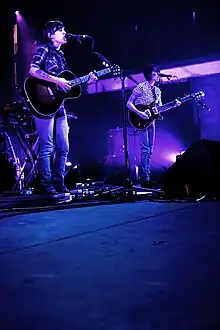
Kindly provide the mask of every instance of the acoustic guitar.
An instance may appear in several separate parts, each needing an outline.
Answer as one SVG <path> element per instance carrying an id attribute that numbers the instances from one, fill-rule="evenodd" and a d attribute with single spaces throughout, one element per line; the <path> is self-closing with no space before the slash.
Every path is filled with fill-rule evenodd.
<path id="1" fill-rule="evenodd" d="M 76 76 L 71 71 L 65 70 L 60 73 L 57 77 L 64 78 L 69 81 L 72 88 L 67 92 L 62 89 L 54 83 L 52 83 L 30 76 L 25 80 L 24 85 L 24 92 L 31 112 L 37 117 L 49 118 L 55 114 L 65 100 L 70 99 L 75 99 L 81 96 L 82 92 L 81 84 L 87 82 L 91 76 L 89 74 L 81 77 L 76 78 Z M 111 66 L 93 73 L 98 77 L 100 77 L 110 73 L 114 75 L 118 75 L 120 71 L 119 65 L 109 65 Z"/>

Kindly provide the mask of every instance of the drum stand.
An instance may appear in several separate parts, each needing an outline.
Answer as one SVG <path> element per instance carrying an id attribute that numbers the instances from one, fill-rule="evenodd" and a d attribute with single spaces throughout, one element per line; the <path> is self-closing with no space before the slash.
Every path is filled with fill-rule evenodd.
<path id="1" fill-rule="evenodd" d="M 34 179 L 36 178 L 37 174 L 37 170 L 36 166 L 38 155 L 39 149 L 38 142 L 39 138 L 37 135 L 37 138 L 33 145 L 30 143 L 29 138 L 31 137 L 31 133 L 29 134 L 25 134 L 25 133 L 20 125 L 15 125 L 14 128 L 17 137 L 24 152 L 26 157 L 25 158 L 23 163 L 21 167 L 20 176 L 20 178 L 16 180 L 16 182 L 13 188 L 13 191 L 15 191 L 21 178 L 23 177 L 23 189 L 28 191 L 31 187 L 30 186 Z M 24 171 L 26 166 L 28 163 L 32 166 L 27 176 L 24 175 Z"/>

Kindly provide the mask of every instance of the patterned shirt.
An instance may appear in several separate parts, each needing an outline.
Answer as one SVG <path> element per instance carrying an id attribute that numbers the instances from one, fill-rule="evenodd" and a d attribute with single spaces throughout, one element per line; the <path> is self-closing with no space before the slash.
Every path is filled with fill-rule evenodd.
<path id="1" fill-rule="evenodd" d="M 60 50 L 56 49 L 51 43 L 46 44 L 42 43 L 39 43 L 36 48 L 31 62 L 30 65 L 31 67 L 38 68 L 47 73 L 56 76 L 61 72 L 64 70 L 67 70 L 66 61 L 64 55 L 64 53 Z M 61 117 L 66 114 L 66 112 L 63 103 L 60 108 L 56 113 L 56 118 Z"/>
<path id="2" fill-rule="evenodd" d="M 141 83 L 134 88 L 131 95 L 129 99 L 129 101 L 133 102 L 135 105 L 140 104 L 148 105 L 152 103 L 156 98 L 156 105 L 160 106 L 161 104 L 162 106 L 161 95 L 161 90 L 157 87 L 156 86 L 152 87 L 148 82 L 149 81 L 144 81 L 146 82 Z"/>
<path id="3" fill-rule="evenodd" d="M 38 68 L 52 75 L 57 75 L 64 70 L 67 69 L 66 62 L 64 55 L 64 53 L 60 50 L 56 49 L 52 44 L 44 44 L 42 43 L 37 46 L 30 65 L 33 67 Z"/>

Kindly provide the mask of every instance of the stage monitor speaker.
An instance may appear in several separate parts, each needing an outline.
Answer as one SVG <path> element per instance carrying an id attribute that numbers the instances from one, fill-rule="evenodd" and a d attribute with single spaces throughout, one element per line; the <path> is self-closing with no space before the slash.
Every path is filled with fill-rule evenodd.
<path id="1" fill-rule="evenodd" d="M 187 197 L 198 197 L 205 194 L 214 197 L 220 197 L 220 142 L 216 141 L 206 140 L 203 139 L 198 142 L 185 151 L 166 172 L 159 181 L 162 189 L 166 194 L 167 196 L 180 198 Z"/>

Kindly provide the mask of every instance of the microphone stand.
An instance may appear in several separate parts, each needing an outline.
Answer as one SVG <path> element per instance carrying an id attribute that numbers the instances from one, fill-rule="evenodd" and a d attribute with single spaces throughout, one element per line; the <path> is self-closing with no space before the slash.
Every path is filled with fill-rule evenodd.
<path id="1" fill-rule="evenodd" d="M 209 113 L 211 110 L 211 108 L 206 104 L 202 101 L 201 100 L 197 100 L 196 103 L 196 108 L 197 116 L 199 131 L 200 139 L 201 137 L 201 120 L 200 111 L 200 107 L 208 111 Z M 172 81 L 170 77 L 166 77 L 168 81 L 169 81 L 173 84 L 174 84 L 176 83 Z M 177 76 L 173 76 L 176 77 L 178 80 L 178 77 Z"/>
<path id="2" fill-rule="evenodd" d="M 207 104 L 206 104 L 200 100 L 198 101 L 196 101 L 196 106 L 197 118 L 198 122 L 199 136 L 200 140 L 201 138 L 201 122 L 200 107 L 201 107 L 209 112 L 211 111 L 211 107 L 210 109 Z"/>
<path id="3" fill-rule="evenodd" d="M 127 121 L 126 102 L 126 98 L 125 83 L 125 79 L 126 77 L 123 70 L 121 70 L 121 76 L 120 74 L 121 84 L 122 103 L 123 127 L 123 133 L 124 147 L 125 163 L 126 177 L 129 177 L 129 156 L 128 151 L 127 132 Z"/>
<path id="4" fill-rule="evenodd" d="M 129 158 L 128 148 L 127 131 L 127 124 L 128 114 L 126 110 L 126 96 L 125 83 L 125 79 L 126 77 L 132 81 L 137 85 L 140 83 L 131 76 L 127 74 L 125 74 L 124 70 L 120 70 L 121 89 L 122 101 L 122 105 L 123 125 L 123 139 L 124 143 L 125 167 L 125 175 L 123 181 L 123 187 L 126 189 L 132 188 L 132 184 L 130 175 Z M 94 52 L 97 57 L 101 60 L 102 64 L 102 65 L 107 66 L 112 65 L 111 63 L 105 56 L 98 52 Z"/>
<path id="5" fill-rule="evenodd" d="M 128 148 L 127 129 L 128 115 L 126 107 L 126 96 L 125 83 L 125 79 L 126 77 L 132 81 L 137 85 L 140 83 L 128 74 L 125 74 L 124 70 L 121 70 L 121 76 L 120 74 L 121 84 L 122 106 L 123 124 L 123 135 L 124 145 L 125 165 L 125 176 L 123 182 L 123 186 L 126 188 L 132 188 L 132 184 L 130 175 L 129 158 Z"/>

